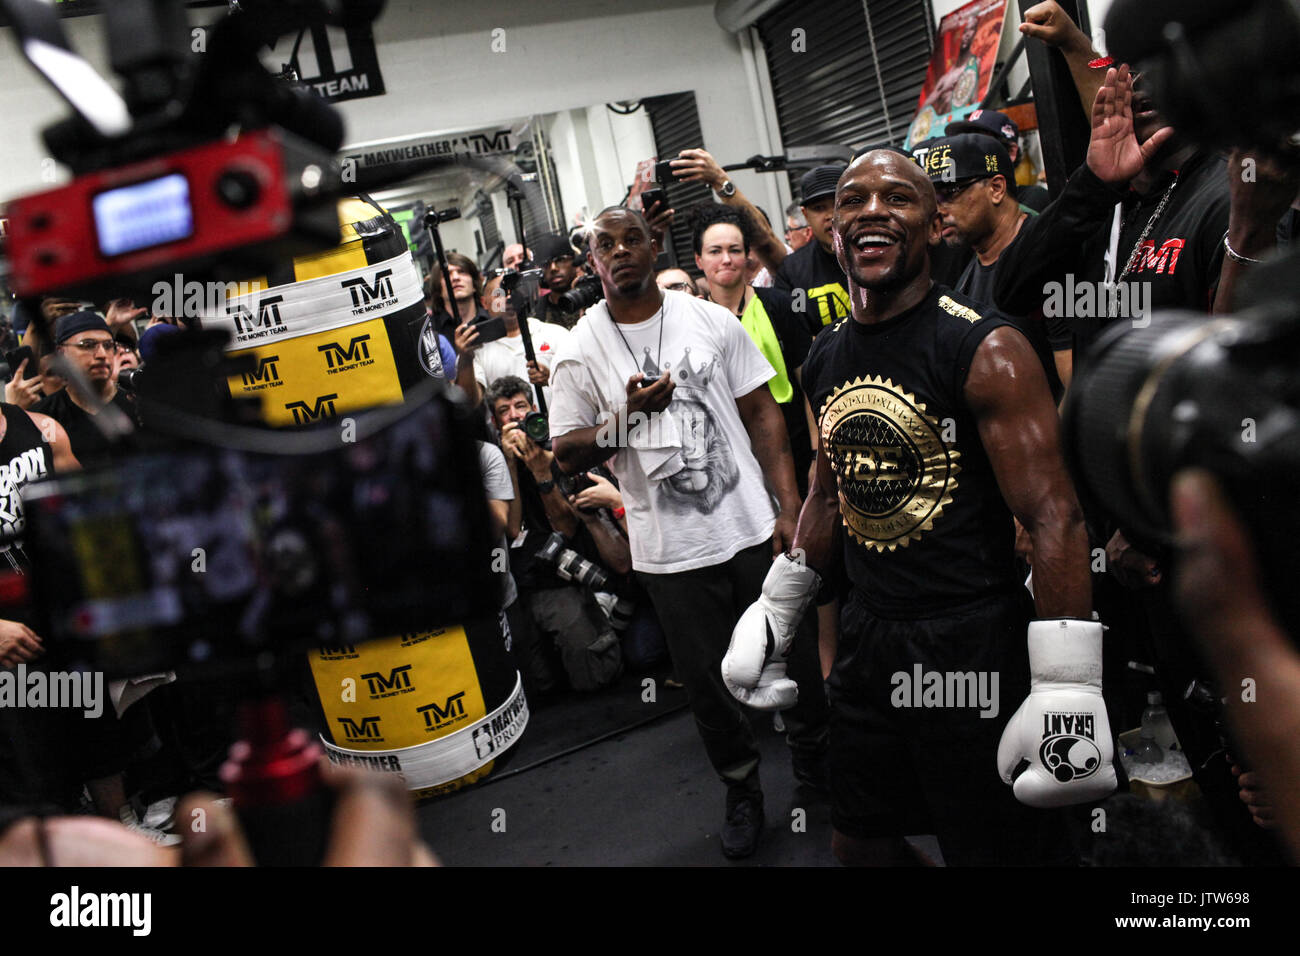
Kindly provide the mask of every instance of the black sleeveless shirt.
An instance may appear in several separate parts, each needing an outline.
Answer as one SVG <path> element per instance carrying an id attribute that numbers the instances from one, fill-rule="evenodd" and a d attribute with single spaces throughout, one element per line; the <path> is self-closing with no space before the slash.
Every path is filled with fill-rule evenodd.
<path id="1" fill-rule="evenodd" d="M 934 285 L 915 308 L 881 323 L 869 325 L 845 318 L 816 338 L 804 366 L 804 384 L 819 424 L 822 443 L 837 476 L 847 575 L 867 607 L 884 616 L 910 618 L 931 616 L 1017 586 L 1013 523 L 963 394 L 974 351 L 989 333 L 1011 324 L 1002 315 L 942 286 Z"/>
<path id="2" fill-rule="evenodd" d="M 21 495 L 22 488 L 29 483 L 53 473 L 53 460 L 52 453 L 40 431 L 26 411 L 12 404 L 0 403 L 6 425 L 4 437 L 0 441 L 0 530 L 7 534 L 21 534 L 26 526 Z M 26 571 L 30 564 L 19 541 L 11 540 L 0 544 L 0 569 Z"/>

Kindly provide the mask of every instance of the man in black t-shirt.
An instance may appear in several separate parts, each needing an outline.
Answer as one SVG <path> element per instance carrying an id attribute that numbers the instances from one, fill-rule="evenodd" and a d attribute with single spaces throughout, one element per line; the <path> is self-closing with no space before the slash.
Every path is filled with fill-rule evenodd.
<path id="1" fill-rule="evenodd" d="M 59 354 L 74 364 L 83 374 L 91 390 L 89 394 L 70 381 L 65 388 L 33 405 L 32 411 L 46 415 L 58 422 L 67 432 L 73 453 L 84 468 L 109 462 L 121 453 L 122 444 L 107 436 L 131 431 L 136 424 L 135 404 L 119 390 L 114 375 L 114 358 L 118 345 L 104 319 L 93 311 L 85 310 L 59 318 L 55 328 L 55 343 Z"/>
<path id="2" fill-rule="evenodd" d="M 994 278 L 1004 253 L 1019 241 L 1028 215 L 1018 204 L 1012 190 L 1013 172 L 1009 156 L 997 141 L 990 137 L 968 133 L 931 140 L 923 166 L 934 186 L 943 225 L 943 237 L 948 247 L 963 247 L 974 253 L 952 288 L 992 308 Z M 1061 399 L 1063 376 L 1068 381 L 1071 342 L 1069 329 L 1059 317 L 1045 324 L 1040 307 L 1028 315 L 1006 315 L 1009 320 L 1026 336 L 1039 356 L 1055 399 Z"/>
<path id="3" fill-rule="evenodd" d="M 833 848 L 843 863 L 908 863 L 904 834 L 934 832 L 949 865 L 1067 862 L 1069 854 L 1060 816 L 1045 809 L 1099 799 L 1114 789 L 1113 744 L 1100 691 L 1101 625 L 1092 621 L 1087 537 L 1059 447 L 1057 413 L 1038 360 L 1025 338 L 1004 317 L 930 281 L 928 248 L 941 242 L 942 221 L 930 180 L 913 162 L 880 149 L 859 157 L 846 170 L 837 189 L 833 234 L 849 279 L 854 313 L 818 336 L 805 363 L 805 383 L 821 426 L 816 481 L 801 512 L 791 554 L 775 560 L 760 597 L 737 624 L 722 673 L 734 694 L 779 682 L 800 611 L 841 561 L 852 586 L 828 683 L 832 698 L 831 768 Z M 1012 514 L 1030 530 L 1039 562 L 1033 607 L 1014 570 Z"/>
<path id="4" fill-rule="evenodd" d="M 836 184 L 843 169 L 838 164 L 815 167 L 803 176 L 801 182 L 801 209 L 815 240 L 786 256 L 774 274 L 773 288 L 793 294 L 795 312 L 802 311 L 813 335 L 849 314 L 848 293 L 843 271 L 833 252 L 830 227 L 833 211 Z"/>

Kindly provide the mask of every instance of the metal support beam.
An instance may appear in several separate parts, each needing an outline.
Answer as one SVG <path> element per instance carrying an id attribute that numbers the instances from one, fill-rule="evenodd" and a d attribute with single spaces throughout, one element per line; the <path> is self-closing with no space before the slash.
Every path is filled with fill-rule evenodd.
<path id="1" fill-rule="evenodd" d="M 1036 39 L 1025 39 L 1025 52 L 1033 88 L 1041 148 L 1048 179 L 1048 187 L 1053 199 L 1061 192 L 1069 175 L 1085 158 L 1090 132 L 1090 127 L 1080 108 L 1079 97 L 1069 70 L 1062 55 Z M 1088 24 L 1085 5 L 1077 0 L 1058 0 L 1063 9 L 1087 34 Z M 1024 12 L 1035 4 L 1037 0 L 1017 0 L 1022 21 Z"/>
<path id="2" fill-rule="evenodd" d="M 1000 98 L 1009 100 L 1009 94 L 1004 96 L 1003 91 L 1009 73 L 1024 51 L 1025 37 L 1021 36 L 1017 41 L 1012 51 L 990 82 L 985 96 L 980 105 L 980 109 L 988 109 Z"/>

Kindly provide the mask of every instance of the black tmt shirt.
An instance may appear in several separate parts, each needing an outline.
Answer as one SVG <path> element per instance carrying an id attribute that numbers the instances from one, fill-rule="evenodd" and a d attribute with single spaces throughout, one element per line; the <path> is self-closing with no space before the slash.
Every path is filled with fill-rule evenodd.
<path id="1" fill-rule="evenodd" d="M 975 350 L 992 331 L 1010 325 L 1002 315 L 942 286 L 933 285 L 921 303 L 905 313 L 873 326 L 845 318 L 816 338 L 804 366 L 804 380 L 838 484 L 846 574 L 869 609 L 886 616 L 915 619 L 1017 587 L 1013 523 L 965 399 L 964 388 Z"/>
<path id="2" fill-rule="evenodd" d="M 796 295 L 796 309 L 799 301 L 794 290 L 804 290 L 804 315 L 810 332 L 815 336 L 824 328 L 848 316 L 850 312 L 847 285 L 844 273 L 834 255 L 825 251 L 817 241 L 813 240 L 786 257 L 773 275 L 773 287 Z"/>

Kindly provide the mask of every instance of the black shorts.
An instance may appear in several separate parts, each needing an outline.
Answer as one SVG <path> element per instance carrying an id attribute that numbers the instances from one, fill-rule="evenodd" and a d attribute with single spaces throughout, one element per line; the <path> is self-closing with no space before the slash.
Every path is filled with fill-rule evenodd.
<path id="1" fill-rule="evenodd" d="M 837 657 L 828 683 L 832 704 L 831 741 L 832 823 L 841 834 L 860 839 L 934 833 L 948 865 L 1069 865 L 1076 858 L 1061 811 L 1036 810 L 1019 804 L 997 771 L 996 756 L 1002 730 L 1029 692 L 1027 625 L 1033 616 L 1033 603 L 1023 588 L 932 617 L 892 620 L 871 614 L 854 591 L 843 606 Z"/>

